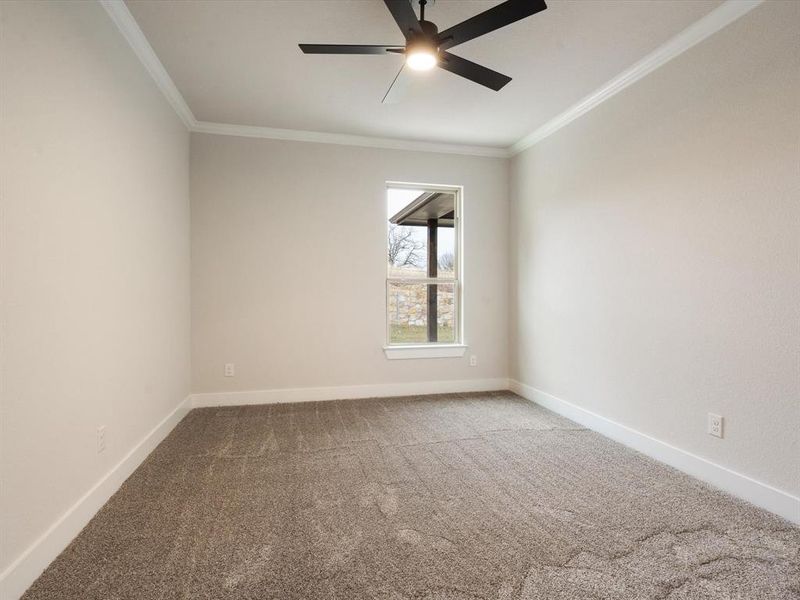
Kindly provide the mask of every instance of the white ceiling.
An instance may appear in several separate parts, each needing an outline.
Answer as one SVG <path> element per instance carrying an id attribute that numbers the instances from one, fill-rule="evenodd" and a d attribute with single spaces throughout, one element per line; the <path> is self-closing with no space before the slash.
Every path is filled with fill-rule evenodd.
<path id="1" fill-rule="evenodd" d="M 514 80 L 498 93 L 439 69 L 421 75 L 402 103 L 382 105 L 381 99 L 403 62 L 400 56 L 317 56 L 301 54 L 297 43 L 402 44 L 402 36 L 381 0 L 228 0 L 180 1 L 127 0 L 126 4 L 196 118 L 200 121 L 436 142 L 507 147 L 556 116 L 719 5 L 722 0 L 548 0 L 548 10 L 452 49 L 454 53 L 509 75 Z M 428 5 L 425 16 L 443 29 L 500 3 L 481 0 L 439 0 Z"/>

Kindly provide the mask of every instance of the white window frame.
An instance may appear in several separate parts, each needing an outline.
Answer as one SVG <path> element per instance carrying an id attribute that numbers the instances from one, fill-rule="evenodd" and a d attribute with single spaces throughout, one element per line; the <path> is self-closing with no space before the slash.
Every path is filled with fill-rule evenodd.
<path id="1" fill-rule="evenodd" d="M 390 189 L 409 189 L 429 191 L 444 191 L 453 193 L 455 197 L 454 222 L 455 265 L 453 282 L 454 288 L 454 298 L 455 342 L 397 343 L 391 343 L 391 326 L 389 310 L 389 284 L 399 282 L 425 284 L 438 283 L 448 283 L 452 280 L 441 278 L 406 278 L 390 277 L 388 263 L 386 269 L 384 313 L 386 326 L 384 352 L 388 359 L 450 358 L 463 357 L 467 348 L 464 338 L 464 318 L 463 243 L 463 186 L 387 181 L 385 187 L 386 193 Z M 384 241 L 388 238 L 389 219 L 388 206 L 384 197 L 384 203 L 386 210 L 386 233 Z M 384 246 L 384 257 L 386 251 Z"/>

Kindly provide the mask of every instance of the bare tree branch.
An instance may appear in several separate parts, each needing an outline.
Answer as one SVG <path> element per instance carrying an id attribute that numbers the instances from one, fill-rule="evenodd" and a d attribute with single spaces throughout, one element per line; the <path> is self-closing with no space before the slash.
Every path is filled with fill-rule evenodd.
<path id="1" fill-rule="evenodd" d="M 390 264 L 396 267 L 412 266 L 417 267 L 422 267 L 425 263 L 425 259 L 420 252 L 424 247 L 424 243 L 414 238 L 414 232 L 411 227 L 401 226 L 390 224 L 388 234 L 388 260 Z"/>
<path id="2" fill-rule="evenodd" d="M 453 271 L 455 266 L 455 262 L 454 253 L 448 252 L 443 254 L 439 257 L 438 262 L 438 266 L 440 270 L 445 271 Z"/>

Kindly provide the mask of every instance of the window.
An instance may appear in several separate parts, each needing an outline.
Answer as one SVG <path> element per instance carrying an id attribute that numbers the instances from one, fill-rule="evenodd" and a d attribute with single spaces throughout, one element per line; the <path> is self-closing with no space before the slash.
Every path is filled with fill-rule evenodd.
<path id="1" fill-rule="evenodd" d="M 460 245 L 461 241 L 460 218 L 461 188 L 433 185 L 391 184 L 387 184 L 387 278 L 386 283 L 387 337 L 386 353 L 388 358 L 407 358 L 457 356 L 463 355 L 460 314 L 461 310 Z"/>

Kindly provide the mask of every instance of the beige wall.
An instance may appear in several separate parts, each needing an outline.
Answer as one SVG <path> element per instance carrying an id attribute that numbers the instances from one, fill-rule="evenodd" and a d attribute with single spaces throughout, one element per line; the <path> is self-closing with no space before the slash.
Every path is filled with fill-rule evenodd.
<path id="1" fill-rule="evenodd" d="M 507 377 L 508 161 L 499 159 L 193 134 L 191 169 L 192 209 L 192 262 L 193 392 L 210 392 Z M 463 358 L 388 361 L 381 350 L 385 342 L 385 249 L 386 221 L 385 184 L 386 180 L 464 185 L 465 338 L 470 347 Z M 224 363 L 236 364 L 236 377 L 223 377 Z M 468 367 L 468 354 L 478 355 L 478 367 Z"/>
<path id="2" fill-rule="evenodd" d="M 512 377 L 543 391 L 791 493 L 800 493 L 800 347 L 800 172 L 800 54 L 797 43 L 800 3 L 778 2 L 763 5 L 513 160 L 512 167 Z M 706 435 L 706 412 L 722 413 L 726 420 L 725 440 Z"/>
<path id="3" fill-rule="evenodd" d="M 188 134 L 100 5 L 94 2 L 4 2 L 0 3 L 0 194 L 2 198 L 2 337 L 0 573 L 82 496 L 187 395 L 189 387 L 189 269 Z M 107 451 L 96 453 L 96 427 L 107 426 Z"/>

